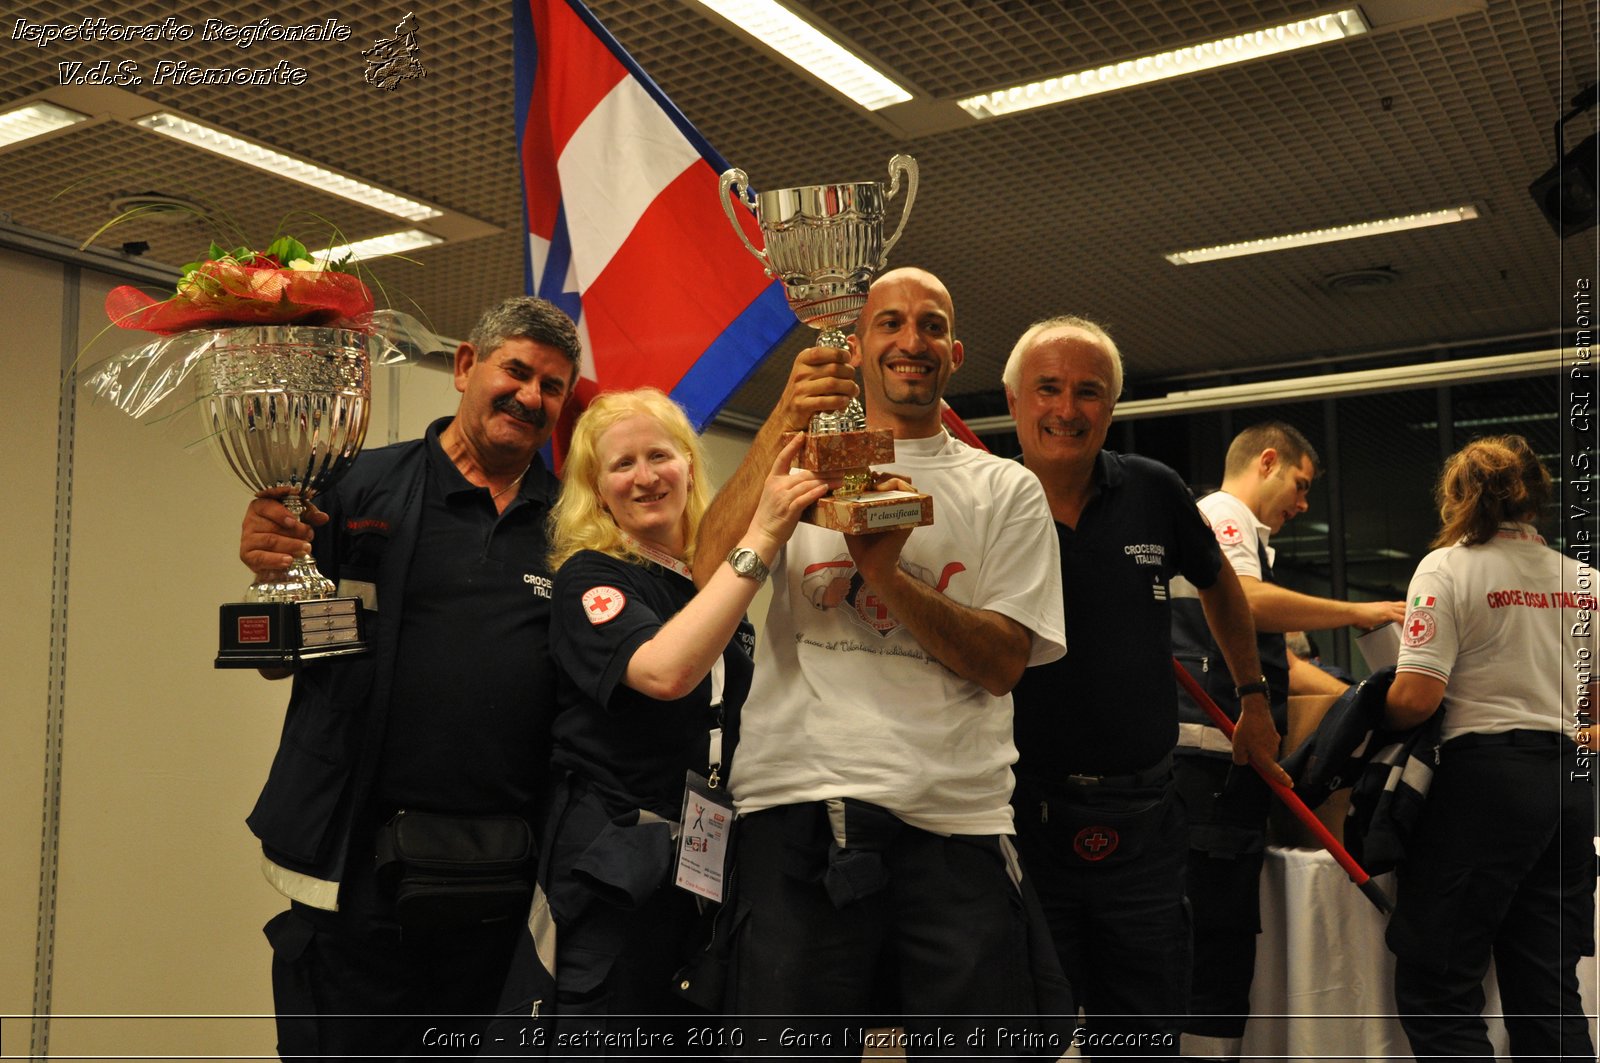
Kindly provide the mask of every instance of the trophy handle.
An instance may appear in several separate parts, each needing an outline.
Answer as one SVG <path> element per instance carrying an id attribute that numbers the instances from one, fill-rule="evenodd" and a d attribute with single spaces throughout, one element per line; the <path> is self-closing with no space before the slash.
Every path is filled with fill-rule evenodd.
<path id="1" fill-rule="evenodd" d="M 736 234 L 752 255 L 761 262 L 770 276 L 772 272 L 765 253 L 755 248 L 744 232 L 734 211 L 733 204 L 729 197 L 729 190 L 735 186 L 742 190 L 739 197 L 741 203 L 754 210 L 755 206 L 755 195 L 749 188 L 747 175 L 740 168 L 730 168 L 721 174 L 719 185 L 719 195 L 722 206 Z"/>
<path id="2" fill-rule="evenodd" d="M 900 237 L 908 219 L 914 200 L 918 184 L 919 168 L 914 158 L 901 154 L 895 154 L 889 162 L 889 170 L 891 181 L 885 200 L 892 200 L 899 190 L 901 174 L 905 174 L 907 178 L 906 197 L 902 206 L 901 218 L 894 232 L 885 242 L 877 268 L 881 270 L 887 261 L 888 254 Z"/>

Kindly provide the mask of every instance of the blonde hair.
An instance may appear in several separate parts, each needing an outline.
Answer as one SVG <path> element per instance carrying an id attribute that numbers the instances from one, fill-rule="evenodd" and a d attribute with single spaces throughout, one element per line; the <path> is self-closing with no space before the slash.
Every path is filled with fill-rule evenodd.
<path id="1" fill-rule="evenodd" d="M 598 444 L 605 431 L 635 415 L 648 416 L 664 429 L 680 453 L 688 460 L 690 473 L 684 521 L 685 563 L 693 560 L 700 521 L 711 501 L 700 443 L 683 410 L 659 389 L 648 387 L 629 391 L 603 393 L 577 418 L 563 471 L 563 489 L 550 517 L 549 567 L 552 573 L 579 550 L 591 549 L 623 560 L 638 562 L 646 560 L 632 548 L 613 518 L 602 506 L 598 493 L 602 469 Z"/>
<path id="2" fill-rule="evenodd" d="M 1474 440 L 1448 459 L 1435 488 L 1442 528 L 1431 545 L 1436 548 L 1460 542 L 1471 547 L 1491 540 L 1502 523 L 1510 521 L 1535 522 L 1553 489 L 1549 475 L 1523 436 L 1505 435 Z"/>

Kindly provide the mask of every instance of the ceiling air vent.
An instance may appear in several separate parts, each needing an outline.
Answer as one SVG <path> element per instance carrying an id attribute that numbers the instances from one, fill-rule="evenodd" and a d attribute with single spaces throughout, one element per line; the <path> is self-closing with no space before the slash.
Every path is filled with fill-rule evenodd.
<path id="1" fill-rule="evenodd" d="M 155 192 L 144 192 L 113 197 L 109 204 L 115 218 L 134 213 L 138 220 L 161 223 L 195 222 L 210 223 L 209 211 L 194 202 L 177 197 Z"/>
<path id="2" fill-rule="evenodd" d="M 1335 272 L 1322 277 L 1321 286 L 1331 293 L 1340 294 L 1363 294 L 1393 287 L 1400 279 L 1400 274 L 1389 266 L 1383 266 Z"/>

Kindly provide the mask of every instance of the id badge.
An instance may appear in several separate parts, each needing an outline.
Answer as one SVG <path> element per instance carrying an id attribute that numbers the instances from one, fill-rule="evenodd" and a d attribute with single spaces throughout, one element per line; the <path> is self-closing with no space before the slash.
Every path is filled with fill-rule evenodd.
<path id="1" fill-rule="evenodd" d="M 691 771 L 686 773 L 686 784 L 681 816 L 675 878 L 675 885 L 719 904 L 723 898 L 729 852 L 728 844 L 735 814 L 723 790 L 712 787 L 705 777 Z"/>

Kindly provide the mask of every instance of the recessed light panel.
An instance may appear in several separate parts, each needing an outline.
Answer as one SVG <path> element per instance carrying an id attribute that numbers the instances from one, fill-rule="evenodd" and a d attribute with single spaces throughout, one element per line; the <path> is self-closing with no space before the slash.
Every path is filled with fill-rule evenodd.
<path id="1" fill-rule="evenodd" d="M 1116 62 L 959 100 L 959 105 L 976 118 L 985 119 L 1202 71 L 1342 39 L 1369 31 L 1369 26 L 1359 9 L 1352 8 L 1173 50 Z"/>

